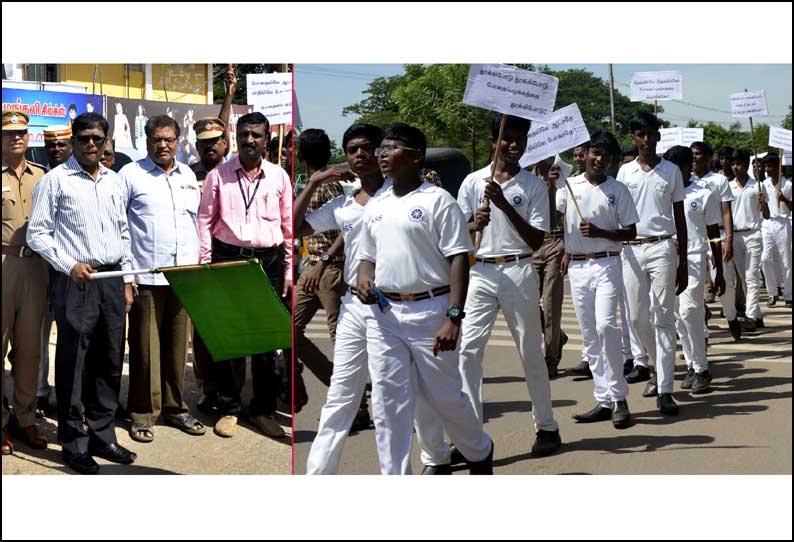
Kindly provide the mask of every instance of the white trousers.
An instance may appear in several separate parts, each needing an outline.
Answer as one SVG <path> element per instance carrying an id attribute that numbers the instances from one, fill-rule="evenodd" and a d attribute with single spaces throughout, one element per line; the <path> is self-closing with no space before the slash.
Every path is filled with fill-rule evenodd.
<path id="1" fill-rule="evenodd" d="M 782 281 L 784 293 L 784 298 L 787 302 L 792 300 L 792 231 L 790 222 L 785 219 L 771 219 L 763 221 L 762 230 L 763 249 L 761 257 L 768 295 L 777 296 L 777 287 Z M 775 260 L 779 260 L 782 266 L 783 276 L 780 276 Z"/>
<path id="2" fill-rule="evenodd" d="M 463 390 L 471 399 L 480 422 L 484 423 L 482 399 L 483 364 L 486 346 L 495 323 L 498 312 L 501 308 L 519 354 L 532 407 L 535 430 L 557 431 L 558 426 L 553 417 L 550 385 L 544 355 L 540 320 L 538 276 L 531 261 L 527 259 L 516 262 L 497 264 L 478 262 L 472 267 L 465 309 L 466 315 L 462 323 L 462 336 L 460 348 L 460 370 L 463 381 Z M 424 464 L 440 465 L 448 454 L 438 422 L 423 413 L 419 401 L 416 415 L 418 435 L 422 445 L 422 460 Z"/>
<path id="3" fill-rule="evenodd" d="M 762 237 L 759 231 L 735 233 L 733 241 L 734 257 L 733 261 L 738 272 L 738 279 L 733 265 L 726 265 L 724 269 L 724 276 L 726 284 L 726 292 L 720 299 L 726 319 L 731 321 L 736 319 L 737 313 L 735 300 L 736 296 L 736 281 L 741 280 L 745 290 L 746 306 L 746 314 L 749 319 L 763 318 L 759 303 L 761 282 L 760 273 L 761 269 Z"/>
<path id="4" fill-rule="evenodd" d="M 437 356 L 433 355 L 435 335 L 445 321 L 449 300 L 449 294 L 425 300 L 409 302 L 391 302 L 392 310 L 386 313 L 374 310 L 374 318 L 367 320 L 367 348 L 372 385 L 372 408 L 381 470 L 382 474 L 411 474 L 410 458 L 413 436 L 413 422 L 417 391 L 421 391 L 427 400 L 428 414 L 440 420 L 442 428 L 450 437 L 464 456 L 474 462 L 484 460 L 490 453 L 491 439 L 484 431 L 471 402 L 462 389 L 463 384 L 458 367 L 458 351 L 439 352 Z M 537 310 L 537 291 L 533 306 Z"/>
<path id="5" fill-rule="evenodd" d="M 706 252 L 688 253 L 688 288 L 675 299 L 675 307 L 676 327 L 688 368 L 692 368 L 699 373 L 709 369 L 706 357 L 704 321 L 705 317 L 705 307 L 703 301 L 705 293 L 705 277 L 707 257 Z"/>
<path id="6" fill-rule="evenodd" d="M 587 355 L 594 382 L 594 395 L 597 402 L 602 406 L 610 408 L 613 402 L 626 399 L 629 389 L 623 373 L 621 350 L 621 334 L 616 318 L 622 295 L 622 275 L 621 260 L 619 256 L 593 260 L 571 261 L 568 272 L 570 277 L 572 298 L 578 322 L 582 331 L 583 341 L 588 347 Z"/>
<path id="7" fill-rule="evenodd" d="M 623 352 L 625 359 L 633 359 L 635 365 L 640 365 L 648 368 L 648 355 L 642 344 L 641 340 L 632 326 L 630 320 L 630 313 L 626 297 L 625 284 L 621 282 L 621 301 L 620 305 L 621 313 L 621 325 Z"/>
<path id="8" fill-rule="evenodd" d="M 655 363 L 659 393 L 673 393 L 675 353 L 675 328 L 674 305 L 676 282 L 677 254 L 672 238 L 641 245 L 626 246 L 624 250 L 623 273 L 631 322 L 648 354 L 650 361 Z"/>
<path id="9" fill-rule="evenodd" d="M 348 291 L 342 299 L 338 320 L 333 360 L 334 365 L 325 405 L 322 408 L 318 430 L 310 450 L 307 463 L 307 474 L 337 474 L 345 439 L 361 404 L 361 400 L 368 380 L 367 359 L 366 321 L 374 316 L 372 306 L 363 304 Z"/>

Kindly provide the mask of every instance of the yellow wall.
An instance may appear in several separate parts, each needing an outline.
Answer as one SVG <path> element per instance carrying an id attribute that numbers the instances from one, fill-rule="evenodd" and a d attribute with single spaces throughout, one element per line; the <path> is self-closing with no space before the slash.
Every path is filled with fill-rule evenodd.
<path id="1" fill-rule="evenodd" d="M 125 85 L 127 73 L 123 64 L 100 64 L 97 73 L 95 86 L 92 85 L 95 64 L 61 64 L 61 82 L 86 85 L 90 94 L 94 88 L 97 95 L 103 93 L 108 96 L 135 99 L 145 99 L 145 73 L 141 71 L 129 70 L 129 86 Z M 153 64 L 152 69 L 152 86 L 153 90 L 151 100 L 166 101 L 166 89 L 169 102 L 207 104 L 207 64 Z"/>

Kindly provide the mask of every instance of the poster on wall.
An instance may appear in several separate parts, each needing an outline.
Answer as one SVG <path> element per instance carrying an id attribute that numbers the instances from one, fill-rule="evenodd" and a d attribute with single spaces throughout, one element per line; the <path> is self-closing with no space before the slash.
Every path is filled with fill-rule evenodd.
<path id="1" fill-rule="evenodd" d="M 44 147 L 43 131 L 49 126 L 56 125 L 71 125 L 72 120 L 79 114 L 92 111 L 104 115 L 103 102 L 104 97 L 100 95 L 45 91 L 37 90 L 27 90 L 2 87 L 2 110 L 15 109 L 21 110 L 30 116 L 29 127 L 30 138 L 29 147 Z"/>
<path id="2" fill-rule="evenodd" d="M 179 143 L 176 160 L 191 165 L 199 161 L 196 146 L 196 136 L 194 125 L 196 120 L 203 117 L 219 117 L 221 104 L 194 104 L 118 98 L 107 96 L 109 134 L 114 142 L 116 151 L 126 154 L 134 161 L 147 155 L 145 126 L 149 118 L 159 115 L 167 115 L 174 119 L 180 127 Z M 250 105 L 233 105 L 230 119 L 231 151 L 236 152 L 235 130 L 237 119 L 243 115 L 253 111 Z"/>

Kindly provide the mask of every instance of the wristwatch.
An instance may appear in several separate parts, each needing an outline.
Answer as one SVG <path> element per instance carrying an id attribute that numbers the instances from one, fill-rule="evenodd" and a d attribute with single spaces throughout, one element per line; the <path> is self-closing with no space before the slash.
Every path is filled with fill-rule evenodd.
<path id="1" fill-rule="evenodd" d="M 325 264 L 328 264 L 331 260 L 331 256 L 326 252 L 325 252 L 320 255 L 320 261 Z"/>
<path id="2" fill-rule="evenodd" d="M 446 315 L 449 319 L 455 322 L 459 322 L 461 320 L 465 317 L 465 313 L 461 307 L 454 305 L 448 308 Z"/>

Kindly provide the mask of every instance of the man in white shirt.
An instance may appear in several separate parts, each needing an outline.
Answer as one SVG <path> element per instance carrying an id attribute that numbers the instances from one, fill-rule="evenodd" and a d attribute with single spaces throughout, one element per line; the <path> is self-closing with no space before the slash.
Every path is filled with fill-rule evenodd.
<path id="1" fill-rule="evenodd" d="M 377 153 L 382 173 L 393 182 L 391 188 L 367 204 L 358 255 L 359 263 L 357 294 L 363 303 L 373 304 L 379 301 L 378 291 L 391 303 L 389 312 L 373 311 L 375 317 L 367 321 L 367 350 L 372 381 L 372 405 L 381 470 L 383 474 L 409 474 L 416 388 L 425 396 L 432 415 L 440 418 L 443 428 L 469 463 L 471 474 L 492 474 L 493 442 L 484 431 L 471 402 L 463 391 L 456 351 L 468 281 L 468 252 L 473 249 L 464 218 L 454 199 L 443 189 L 422 181 L 419 176 L 426 150 L 426 139 L 419 129 L 399 123 L 388 128 Z"/>
<path id="2" fill-rule="evenodd" d="M 563 271 L 569 274 L 573 301 L 594 382 L 595 409 L 573 416 L 579 423 L 591 423 L 611 419 L 615 428 L 628 428 L 630 416 L 627 402 L 628 386 L 624 375 L 621 354 L 621 333 L 617 320 L 617 314 L 622 294 L 621 243 L 636 238 L 637 212 L 631 195 L 624 185 L 607 175 L 610 163 L 619 152 L 618 142 L 609 132 L 596 131 L 592 136 L 586 157 L 585 173 L 570 179 L 570 191 L 558 190 L 556 197 L 556 208 L 565 216 L 565 247 L 569 263 Z"/>
<path id="3" fill-rule="evenodd" d="M 768 197 L 769 219 L 763 221 L 762 227 L 763 251 L 761 257 L 769 300 L 769 306 L 775 306 L 777 299 L 777 286 L 782 278 L 786 306 L 790 307 L 792 302 L 792 233 L 790 220 L 792 207 L 792 183 L 784 177 L 780 179 L 780 159 L 778 155 L 770 153 L 764 158 L 764 166 L 767 176 L 764 184 Z M 779 257 L 782 264 L 784 277 L 778 276 L 778 268 L 775 264 L 775 256 Z"/>
<path id="4" fill-rule="evenodd" d="M 734 197 L 733 213 L 734 235 L 734 259 L 736 271 L 729 265 L 725 271 L 726 291 L 720 299 L 725 316 L 732 329 L 740 325 L 737 317 L 736 302 L 736 289 L 737 273 L 746 294 L 746 311 L 749 330 L 754 331 L 764 325 L 759 302 L 762 244 L 761 227 L 762 219 L 770 216 L 765 186 L 749 176 L 750 154 L 746 149 L 736 149 L 731 156 L 731 165 L 735 178 L 729 184 Z"/>
<path id="5" fill-rule="evenodd" d="M 540 248 L 550 223 L 549 189 L 543 181 L 520 167 L 519 161 L 525 150 L 531 121 L 507 115 L 499 147 L 494 149 L 498 157 L 492 179 L 493 163 L 465 177 L 460 187 L 457 200 L 465 218 L 471 221 L 468 228 L 470 232 L 481 232 L 481 243 L 475 254 L 476 263 L 471 269 L 462 332 L 460 352 L 460 368 L 465 392 L 471 399 L 480 422 L 484 423 L 482 394 L 483 364 L 485 349 L 498 313 L 501 308 L 518 350 L 532 407 L 537 437 L 531 452 L 533 456 L 539 457 L 553 454 L 561 444 L 558 426 L 553 417 L 548 369 L 544 358 L 539 303 L 539 283 L 532 256 L 533 251 Z M 428 426 L 437 425 L 437 421 L 429 420 L 426 424 L 419 418 L 418 429 L 425 445 L 424 455 L 441 448 L 440 430 L 428 430 Z M 492 144 L 496 147 L 502 116 L 498 115 L 491 121 Z"/>
<path id="6" fill-rule="evenodd" d="M 675 337 L 674 298 L 686 289 L 688 279 L 686 251 L 686 225 L 683 208 L 684 191 L 681 173 L 678 167 L 656 155 L 660 123 L 652 113 L 640 112 L 630 122 L 632 141 L 639 149 L 639 158 L 620 167 L 617 180 L 625 184 L 633 197 L 640 220 L 637 224 L 637 239 L 629 242 L 624 252 L 624 277 L 631 321 L 651 359 L 656 362 L 656 376 L 652 379 L 650 371 L 635 360 L 635 368 L 626 376 L 629 383 L 652 380 L 643 395 L 649 396 L 658 395 L 657 406 L 664 415 L 677 415 L 678 407 L 672 397 L 674 373 Z M 677 252 L 672 236 L 677 235 L 679 244 Z"/>
<path id="7" fill-rule="evenodd" d="M 707 252 L 710 244 L 712 249 L 716 272 L 714 284 L 717 295 L 722 295 L 725 287 L 718 224 L 722 221 L 720 199 L 717 193 L 706 184 L 697 181 L 692 173 L 693 153 L 688 147 L 674 146 L 665 153 L 664 158 L 676 164 L 681 171 L 685 187 L 685 210 L 687 223 L 689 280 L 687 288 L 676 300 L 675 312 L 677 329 L 687 365 L 687 372 L 682 385 L 682 389 L 691 389 L 691 393 L 698 394 L 710 392 L 711 375 L 706 357 L 706 339 L 704 329 L 705 307 L 703 303 L 706 269 Z"/>

